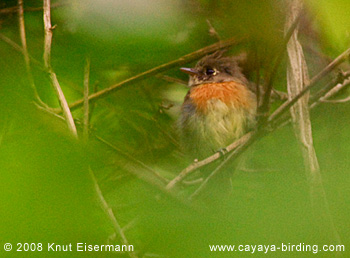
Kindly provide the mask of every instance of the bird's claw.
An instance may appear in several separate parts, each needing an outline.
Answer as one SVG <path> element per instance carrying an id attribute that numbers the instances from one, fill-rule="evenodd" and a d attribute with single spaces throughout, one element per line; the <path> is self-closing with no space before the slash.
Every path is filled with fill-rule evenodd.
<path id="1" fill-rule="evenodd" d="M 220 156 L 224 157 L 228 152 L 229 151 L 225 148 L 222 148 L 216 151 L 220 154 Z"/>

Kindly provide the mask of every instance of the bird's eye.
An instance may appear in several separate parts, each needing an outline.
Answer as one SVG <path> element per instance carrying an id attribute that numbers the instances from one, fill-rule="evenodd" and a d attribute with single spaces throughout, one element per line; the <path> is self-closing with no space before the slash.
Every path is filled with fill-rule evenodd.
<path id="1" fill-rule="evenodd" d="M 213 69 L 209 67 L 208 69 L 207 67 L 205 71 L 206 75 L 212 75 L 216 73 L 217 72 Z"/>

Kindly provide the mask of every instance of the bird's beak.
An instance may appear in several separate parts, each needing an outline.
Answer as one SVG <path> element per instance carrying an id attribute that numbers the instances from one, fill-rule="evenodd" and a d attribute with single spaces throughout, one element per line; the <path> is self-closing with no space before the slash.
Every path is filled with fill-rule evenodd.
<path id="1" fill-rule="evenodd" d="M 181 71 L 190 75 L 198 75 L 199 73 L 198 71 L 193 68 L 180 68 Z"/>

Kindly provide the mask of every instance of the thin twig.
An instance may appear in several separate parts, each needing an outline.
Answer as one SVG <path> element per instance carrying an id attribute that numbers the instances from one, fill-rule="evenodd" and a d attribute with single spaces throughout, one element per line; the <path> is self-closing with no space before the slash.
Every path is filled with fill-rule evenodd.
<path id="1" fill-rule="evenodd" d="M 62 116 L 53 111 L 49 108 L 47 108 L 43 106 L 38 104 L 39 103 L 34 102 L 34 105 L 39 109 L 46 112 L 47 113 L 56 117 L 65 122 L 65 118 Z"/>
<path id="2" fill-rule="evenodd" d="M 118 221 L 117 220 L 115 215 L 112 209 L 108 204 L 105 199 L 96 179 L 96 177 L 90 167 L 89 170 L 95 189 L 97 195 L 100 201 L 102 208 L 104 211 L 108 216 L 113 226 L 115 233 L 119 235 L 121 239 L 123 245 L 129 246 L 130 245 Z M 128 251 L 129 256 L 132 258 L 138 258 L 138 257 L 134 251 Z"/>
<path id="3" fill-rule="evenodd" d="M 43 17 L 45 30 L 44 49 L 44 57 L 43 55 L 44 63 L 45 67 L 49 70 L 51 67 L 51 55 L 52 35 L 51 17 L 50 0 L 44 0 L 43 3 L 43 11 L 44 9 Z"/>
<path id="4" fill-rule="evenodd" d="M 310 98 L 309 107 L 311 109 L 313 109 L 322 103 L 320 99 L 324 99 L 327 94 L 328 98 L 332 97 L 339 91 L 334 89 L 338 88 L 342 88 L 341 89 L 350 85 L 350 80 L 346 80 L 342 83 L 339 83 L 335 84 L 334 82 L 330 82 L 326 84 L 326 86 L 321 89 Z M 291 122 L 291 120 L 290 116 L 285 115 L 280 118 L 275 122 L 273 123 L 277 125 L 277 126 L 274 130 L 285 126 Z"/>
<path id="5" fill-rule="evenodd" d="M 12 40 L 6 36 L 4 34 L 0 33 L 0 39 L 4 41 L 4 42 L 8 44 L 17 51 L 25 55 L 25 52 L 23 48 Z M 27 53 L 28 56 L 33 63 L 39 66 L 44 70 L 45 70 L 42 64 L 37 60 L 31 56 Z"/>
<path id="6" fill-rule="evenodd" d="M 135 227 L 135 226 L 138 222 L 138 221 L 136 218 L 132 220 L 122 228 L 123 232 L 126 232 L 134 227 Z"/>
<path id="7" fill-rule="evenodd" d="M 138 177 L 143 179 L 147 182 L 161 190 L 164 190 L 164 185 L 168 183 L 168 180 L 163 177 L 156 171 L 141 161 L 135 158 L 131 155 L 121 150 L 116 146 L 112 144 L 98 135 L 94 134 L 94 137 L 99 141 L 107 146 L 111 149 L 116 152 L 120 155 L 126 158 L 134 163 L 138 165 L 147 171 L 156 179 L 154 180 L 149 177 L 149 175 L 143 175 L 141 171 L 138 169 L 136 173 L 133 173 Z M 57 118 L 65 122 L 65 118 L 52 111 L 41 106 L 36 103 L 34 103 L 36 107 L 45 112 L 56 117 Z"/>
<path id="8" fill-rule="evenodd" d="M 67 124 L 69 129 L 74 136 L 77 137 L 77 132 L 75 124 L 72 115 L 65 97 L 58 81 L 56 75 L 52 69 L 51 64 L 51 55 L 52 33 L 50 4 L 50 0 L 44 0 L 43 4 L 44 13 L 43 17 L 45 29 L 44 46 L 44 53 L 43 57 L 45 66 L 48 71 L 52 84 L 55 90 L 57 96 Z"/>
<path id="9" fill-rule="evenodd" d="M 176 83 L 184 85 L 186 85 L 187 87 L 188 83 L 186 81 L 176 78 L 165 75 L 156 75 L 156 77 L 164 80 L 169 82 Z"/>
<path id="10" fill-rule="evenodd" d="M 5 34 L 0 33 L 0 39 L 2 40 L 9 45 L 15 50 L 23 54 L 24 54 L 24 51 L 22 47 L 12 40 L 4 35 Z M 33 57 L 28 53 L 28 55 L 32 63 L 36 65 L 41 70 L 49 75 L 50 73 L 49 69 L 42 64 L 43 63 L 39 61 Z M 50 112 L 51 113 L 57 110 L 58 109 L 51 108 L 49 107 L 45 104 L 40 103 L 41 105 L 45 107 L 46 111 Z M 93 92 L 96 92 L 97 90 L 98 81 L 96 81 L 93 86 Z M 89 111 L 90 117 L 94 108 L 94 103 L 91 103 L 90 108 L 90 113 Z"/>
<path id="11" fill-rule="evenodd" d="M 30 65 L 30 59 L 28 53 L 26 39 L 25 27 L 23 9 L 23 0 L 18 0 L 18 13 L 19 25 L 21 42 L 22 44 L 23 54 L 25 62 L 28 75 L 32 85 L 33 85 L 33 77 L 31 76 Z M 36 93 L 35 85 L 34 88 L 34 89 Z"/>
<path id="12" fill-rule="evenodd" d="M 107 96 L 114 91 L 132 83 L 145 79 L 170 69 L 174 67 L 193 61 L 205 55 L 213 52 L 219 49 L 225 48 L 243 42 L 244 38 L 238 39 L 232 38 L 227 40 L 221 41 L 188 54 L 177 59 L 161 65 L 141 73 L 127 79 L 123 81 L 113 85 L 107 88 L 90 95 L 89 98 L 90 101 L 94 101 Z M 75 109 L 83 104 L 83 98 L 69 105 L 71 109 Z M 62 112 L 59 109 L 58 112 Z"/>
<path id="13" fill-rule="evenodd" d="M 335 95 L 340 90 L 347 85 L 349 85 L 346 83 L 350 81 L 350 72 L 343 72 L 341 69 L 338 73 L 337 77 L 330 82 L 328 82 L 326 86 L 317 91 L 311 98 L 311 103 L 313 103 L 312 107 L 318 104 L 321 99 L 330 98 L 330 97 Z M 331 91 L 333 92 L 331 94 L 330 90 Z M 339 90 L 336 89 L 340 88 L 339 89 Z"/>
<path id="14" fill-rule="evenodd" d="M 323 99 L 325 100 L 320 100 L 320 102 L 325 103 L 337 104 L 340 103 L 345 103 L 350 101 L 350 95 L 349 97 L 342 99 L 331 100 Z"/>
<path id="15" fill-rule="evenodd" d="M 22 47 L 12 40 L 4 35 L 5 34 L 0 33 L 0 39 L 2 40 L 9 45 L 15 50 L 23 54 L 24 54 L 24 51 Z M 28 53 L 28 56 L 31 62 L 34 64 L 41 70 L 47 74 L 51 73 L 50 72 L 44 65 L 44 64 L 33 57 Z M 93 92 L 96 92 L 97 90 L 97 84 L 100 82 L 96 81 L 93 86 Z M 49 109 L 52 111 L 56 111 L 56 109 L 48 107 L 45 103 L 45 108 Z M 94 106 L 93 103 L 90 106 L 90 117 Z M 75 90 L 77 90 L 78 87 L 75 87 Z"/>
<path id="16" fill-rule="evenodd" d="M 15 50 L 19 52 L 24 55 L 25 55 L 25 52 L 23 48 L 15 42 L 9 38 L 4 35 L 5 34 L 0 33 L 0 39 L 2 40 L 9 45 Z M 33 57 L 28 53 L 27 54 L 28 56 L 31 62 L 31 63 L 35 64 L 38 68 L 49 75 L 50 74 L 49 69 L 48 69 L 39 61 Z M 52 113 L 55 109 L 54 109 L 50 107 L 45 103 L 41 100 L 38 100 L 39 104 L 45 108 L 48 112 Z"/>
<path id="17" fill-rule="evenodd" d="M 110 148 L 115 151 L 119 154 L 125 157 L 130 161 L 132 161 L 136 164 L 140 165 L 144 169 L 152 173 L 151 177 L 150 174 L 144 173 L 138 169 L 129 172 L 133 174 L 142 180 L 149 185 L 158 188 L 159 192 L 164 194 L 169 197 L 173 200 L 182 205 L 188 209 L 193 209 L 199 211 L 203 207 L 196 207 L 185 199 L 175 194 L 165 190 L 165 186 L 169 181 L 161 176 L 154 170 L 147 165 L 121 150 L 119 148 L 100 137 L 96 135 L 94 135 L 97 140 L 103 143 Z M 38 109 L 43 111 L 61 120 L 61 121 L 65 121 L 65 118 L 52 111 L 45 108 L 41 106 L 36 103 L 33 104 L 38 107 Z"/>
<path id="18" fill-rule="evenodd" d="M 350 48 L 349 48 L 341 54 L 328 65 L 319 73 L 310 80 L 309 84 L 305 86 L 301 92 L 292 99 L 285 102 L 268 118 L 268 122 L 272 122 L 276 120 L 278 118 L 287 110 L 293 105 L 305 94 L 314 87 L 315 87 L 316 83 L 318 82 L 324 77 L 328 74 L 341 63 L 349 56 L 350 52 Z"/>
<path id="19" fill-rule="evenodd" d="M 313 105 L 316 105 L 321 102 L 324 103 L 344 103 L 350 100 L 350 97 L 348 97 L 344 99 L 332 100 L 330 100 L 328 99 L 334 96 L 340 91 L 346 87 L 350 85 L 350 79 L 348 79 L 341 83 L 338 83 L 335 87 L 330 90 L 323 96 L 319 98 L 318 102 L 315 102 Z M 310 106 L 312 107 L 314 106 Z"/>
<path id="20" fill-rule="evenodd" d="M 182 184 L 187 185 L 196 185 L 202 182 L 203 182 L 204 179 L 202 178 L 197 178 L 199 179 L 189 180 L 184 180 L 183 179 Z"/>
<path id="21" fill-rule="evenodd" d="M 180 172 L 180 174 L 170 181 L 166 187 L 167 190 L 171 190 L 173 188 L 182 181 L 189 175 L 197 169 L 206 165 L 213 162 L 223 156 L 218 152 L 214 154 L 203 160 L 194 162 L 189 166 Z M 234 150 L 245 143 L 246 142 L 251 138 L 253 133 L 249 132 L 225 148 L 226 152 L 230 152 Z"/>
<path id="22" fill-rule="evenodd" d="M 33 91 L 34 96 L 37 101 L 42 105 L 46 107 L 48 106 L 41 100 L 41 99 L 37 91 L 31 69 L 30 62 L 30 58 L 27 47 L 26 37 L 25 26 L 24 17 L 23 4 L 23 0 L 18 0 L 18 15 L 19 25 L 20 35 L 22 47 L 22 52 L 24 57 L 27 75 L 28 77 L 29 83 Z"/>
<path id="23" fill-rule="evenodd" d="M 86 58 L 86 64 L 84 70 L 84 107 L 83 130 L 83 136 L 85 140 L 87 140 L 89 136 L 89 102 L 88 98 L 89 92 L 89 86 L 90 66 L 90 58 Z"/>
<path id="24" fill-rule="evenodd" d="M 221 171 L 221 170 L 228 162 L 242 154 L 251 144 L 255 142 L 255 140 L 259 138 L 263 134 L 263 130 L 259 129 L 261 130 L 257 131 L 246 134 L 244 138 L 243 137 L 239 140 L 243 139 L 241 143 L 229 154 L 228 155 L 216 168 L 201 184 L 196 190 L 190 197 L 190 199 L 194 199 L 195 197 L 199 195 L 199 193 L 203 191 L 208 184 L 209 181 Z"/>
<path id="25" fill-rule="evenodd" d="M 59 99 L 60 104 L 64 112 L 63 113 L 64 116 L 69 129 L 73 135 L 73 136 L 77 137 L 77 132 L 73 117 L 69 109 L 69 107 L 59 83 L 57 77 L 55 73 L 51 71 L 49 75 L 52 83 L 56 91 L 56 94 Z"/>

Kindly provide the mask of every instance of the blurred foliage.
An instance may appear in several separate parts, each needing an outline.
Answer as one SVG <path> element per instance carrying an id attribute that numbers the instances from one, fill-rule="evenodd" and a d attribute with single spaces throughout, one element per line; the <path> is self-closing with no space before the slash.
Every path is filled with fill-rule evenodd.
<path id="1" fill-rule="evenodd" d="M 320 1 L 316 4 L 311 1 L 306 1 L 310 6 L 314 16 L 319 22 L 318 26 L 320 31 L 324 34 L 324 46 L 341 51 L 349 45 L 350 41 L 350 19 L 348 13 L 349 8 L 350 10 L 350 5 L 349 1 L 343 0 L 339 0 L 335 1 Z"/>
<path id="2" fill-rule="evenodd" d="M 311 212 L 307 182 L 298 145 L 289 126 L 259 140 L 240 160 L 248 171 L 235 171 L 233 179 L 234 193 L 232 197 L 211 207 L 204 199 L 193 206 L 160 190 L 160 181 L 149 172 L 150 168 L 170 180 L 190 163 L 178 143 L 176 124 L 179 108 L 188 88 L 180 84 L 167 82 L 157 76 L 126 86 L 91 104 L 90 139 L 87 144 L 70 136 L 64 121 L 36 107 L 26 71 L 23 56 L 6 42 L 0 41 L 0 171 L 0 214 L 1 242 L 41 242 L 106 244 L 108 237 L 113 234 L 112 225 L 101 208 L 89 172 L 89 166 L 95 174 L 105 197 L 122 227 L 127 226 L 126 235 L 141 257 L 157 254 L 172 257 L 226 257 L 232 253 L 210 253 L 208 244 L 278 244 L 282 243 L 334 244 L 322 230 Z M 268 71 L 277 48 L 282 43 L 286 10 L 285 1 L 268 1 L 156 0 L 76 0 L 74 1 L 52 1 L 61 5 L 52 9 L 52 24 L 56 24 L 52 46 L 52 65 L 69 103 L 82 98 L 85 59 L 91 57 L 90 92 L 103 89 L 146 70 L 178 58 L 217 41 L 215 37 L 208 35 L 208 19 L 222 39 L 247 36 L 250 40 L 243 45 L 233 47 L 230 53 L 247 52 L 251 63 L 259 64 L 262 77 Z M 350 103 L 340 104 L 324 104 L 312 112 L 314 140 L 332 216 L 345 246 L 349 247 L 350 164 L 349 159 Z M 309 14 L 301 23 L 300 32 L 311 75 L 315 74 L 349 46 L 349 5 L 347 0 L 307 1 Z M 42 63 L 43 33 L 42 11 L 25 11 L 25 20 L 28 49 L 31 56 Z M 48 77 L 41 67 L 32 63 L 32 71 L 36 87 L 43 101 L 52 107 L 58 107 L 58 102 Z M 0 12 L 0 33 L 20 44 L 17 12 Z M 283 61 L 274 82 L 274 88 L 285 91 L 285 65 Z M 80 107 L 73 112 L 80 136 L 82 129 L 82 111 Z M 186 81 L 187 76 L 179 72 L 178 67 L 163 73 Z M 41 7 L 41 1 L 24 0 L 24 8 Z M 16 6 L 17 0 L 0 2 L 0 10 Z M 254 81 L 257 75 L 253 69 L 246 74 Z M 254 51 L 258 52 L 258 60 L 254 59 Z M 121 244 L 118 236 L 114 242 Z M 307 256 L 313 253 L 302 253 Z"/>

